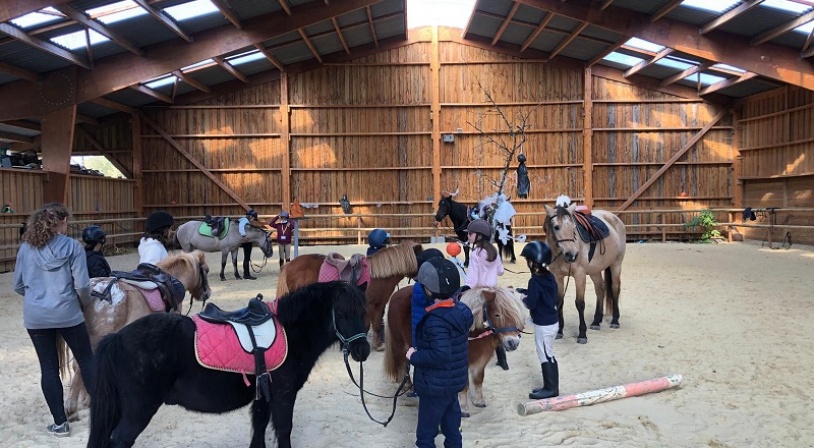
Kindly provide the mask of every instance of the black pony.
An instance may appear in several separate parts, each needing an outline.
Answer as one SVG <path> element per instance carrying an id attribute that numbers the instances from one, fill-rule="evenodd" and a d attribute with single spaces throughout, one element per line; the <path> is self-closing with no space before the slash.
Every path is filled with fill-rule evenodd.
<path id="1" fill-rule="evenodd" d="M 516 263 L 516 257 L 514 247 L 514 238 L 511 224 L 507 225 L 499 222 L 495 225 L 497 226 L 494 236 L 498 246 L 498 253 L 501 255 L 502 259 L 510 258 L 510 263 Z M 500 228 L 504 228 L 508 233 L 508 238 L 505 246 L 500 238 Z"/>
<path id="2" fill-rule="evenodd" d="M 290 448 L 293 414 L 296 397 L 320 355 L 338 340 L 356 361 L 365 361 L 370 352 L 364 319 L 366 308 L 364 295 L 358 289 L 343 282 L 314 283 L 278 299 L 277 315 L 286 332 L 288 343 L 288 356 L 280 367 L 270 373 L 271 401 L 255 400 L 255 375 L 247 375 L 251 386 L 247 388 L 243 374 L 212 370 L 200 366 L 196 359 L 194 344 L 195 324 L 191 318 L 175 314 L 159 313 L 144 317 L 101 340 L 96 353 L 96 380 L 91 417 L 89 448 L 131 447 L 162 404 L 176 404 L 193 411 L 208 413 L 225 413 L 252 403 L 251 413 L 253 430 L 250 448 L 266 448 L 265 432 L 271 418 L 280 448 Z"/>
<path id="3" fill-rule="evenodd" d="M 467 242 L 468 240 L 467 227 L 470 221 L 470 210 L 466 205 L 456 202 L 452 199 L 453 195 L 447 192 L 443 192 L 442 197 L 438 204 L 438 208 L 435 217 L 436 222 L 439 223 L 448 215 L 453 223 L 454 230 L 459 240 L 463 243 L 463 247 L 465 256 L 464 266 L 468 267 L 469 261 L 470 248 Z"/>

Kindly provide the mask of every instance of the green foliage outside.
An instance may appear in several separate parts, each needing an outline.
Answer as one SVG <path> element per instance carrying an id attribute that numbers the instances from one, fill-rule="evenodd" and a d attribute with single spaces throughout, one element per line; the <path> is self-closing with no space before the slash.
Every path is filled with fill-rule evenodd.
<path id="1" fill-rule="evenodd" d="M 708 210 L 705 210 L 688 222 L 684 223 L 684 228 L 691 228 L 700 227 L 704 229 L 704 232 L 701 236 L 700 241 L 704 243 L 712 242 L 713 239 L 722 238 L 721 232 L 717 229 L 718 223 L 712 211 Z"/>
<path id="2" fill-rule="evenodd" d="M 96 170 L 102 173 L 105 177 L 118 178 L 126 178 L 105 156 L 75 156 L 71 158 L 71 163 L 80 165 L 86 168 Z"/>

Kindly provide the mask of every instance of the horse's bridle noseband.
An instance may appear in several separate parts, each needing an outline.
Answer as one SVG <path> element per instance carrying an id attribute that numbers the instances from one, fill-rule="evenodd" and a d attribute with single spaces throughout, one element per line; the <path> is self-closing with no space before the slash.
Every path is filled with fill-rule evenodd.
<path id="1" fill-rule="evenodd" d="M 522 328 L 518 329 L 518 328 L 514 326 L 506 327 L 502 327 L 496 328 L 489 316 L 487 308 L 485 301 L 482 307 L 482 312 L 484 316 L 486 326 L 491 330 L 493 335 L 497 338 L 499 334 L 505 333 L 516 332 L 522 332 Z"/>
<path id="2" fill-rule="evenodd" d="M 204 271 L 203 264 L 199 263 L 198 265 L 199 275 L 199 282 L 198 286 L 200 289 L 200 293 L 203 298 L 208 288 L 208 277 Z M 192 292 L 190 290 L 190 304 L 186 315 L 189 315 L 195 298 Z M 206 305 L 206 297 L 202 302 L 202 308 Z"/>

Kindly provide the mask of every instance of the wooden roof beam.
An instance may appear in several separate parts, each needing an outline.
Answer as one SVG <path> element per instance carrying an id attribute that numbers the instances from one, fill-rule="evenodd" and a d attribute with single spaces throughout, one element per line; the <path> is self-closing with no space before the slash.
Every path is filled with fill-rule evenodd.
<path id="1" fill-rule="evenodd" d="M 90 63 L 80 58 L 73 53 L 65 49 L 54 44 L 29 35 L 21 29 L 9 23 L 0 23 L 0 32 L 1 32 L 19 41 L 27 44 L 33 47 L 57 56 L 91 71 L 92 67 Z"/>
<path id="2" fill-rule="evenodd" d="M 27 0 L 23 1 L 8 1 L 0 2 L 0 22 L 5 22 L 7 21 L 50 6 L 57 6 L 68 2 L 71 0 Z"/>
<path id="3" fill-rule="evenodd" d="M 6 73 L 28 81 L 34 82 L 38 82 L 41 80 L 41 76 L 36 73 L 9 63 L 0 62 L 0 72 Z"/>
<path id="4" fill-rule="evenodd" d="M 238 79 L 244 83 L 248 83 L 248 78 L 242 73 L 236 69 L 233 65 L 226 61 L 221 57 L 212 57 L 216 64 L 217 64 L 233 76 Z"/>
<path id="5" fill-rule="evenodd" d="M 254 46 L 270 61 L 279 71 L 284 72 L 285 68 L 281 62 L 272 55 L 270 51 L 269 51 L 261 44 L 255 44 Z"/>
<path id="6" fill-rule="evenodd" d="M 319 52 L 308 37 L 304 29 L 300 28 L 298 31 L 304 42 L 316 59 L 322 64 L 322 59 Z"/>
<path id="7" fill-rule="evenodd" d="M 710 85 L 700 90 L 699 95 L 707 95 L 718 91 L 731 86 L 744 82 L 754 78 L 758 77 L 758 75 L 754 73 L 747 72 L 740 76 L 726 79 Z"/>
<path id="8" fill-rule="evenodd" d="M 287 0 L 278 0 L 279 3 L 281 7 L 289 17 L 290 16 L 292 15 L 292 11 L 290 6 L 289 5 Z M 327 6 L 327 2 L 326 0 L 326 4 Z"/>
<path id="9" fill-rule="evenodd" d="M 650 66 L 654 64 L 658 61 L 671 54 L 674 50 L 670 48 L 664 48 L 655 55 L 648 60 L 644 60 L 629 69 L 622 75 L 626 78 L 640 71 L 645 68 Z"/>
<path id="10" fill-rule="evenodd" d="M 651 23 L 659 20 L 668 14 L 679 6 L 684 0 L 671 0 L 652 15 L 650 19 Z"/>
<path id="11" fill-rule="evenodd" d="M 136 109 L 131 107 L 108 99 L 102 97 L 101 97 L 90 100 L 91 102 L 109 109 L 130 114 L 134 114 L 138 111 Z"/>
<path id="12" fill-rule="evenodd" d="M 804 25 L 814 20 L 814 11 L 810 11 L 790 21 L 780 25 L 757 36 L 749 43 L 754 46 L 762 44 L 778 37 L 802 25 Z"/>
<path id="13" fill-rule="evenodd" d="M 29 143 L 33 143 L 34 139 L 35 138 L 26 136 L 5 131 L 0 131 L 0 139 L 14 141 L 12 142 Z"/>
<path id="14" fill-rule="evenodd" d="M 600 10 L 604 10 L 610 6 L 614 1 L 615 0 L 604 0 L 601 6 L 600 5 Z"/>
<path id="15" fill-rule="evenodd" d="M 294 6 L 290 17 L 280 11 L 243 20 L 243 30 L 237 30 L 230 24 L 196 34 L 194 43 L 177 40 L 162 42 L 143 48 L 146 57 L 139 57 L 126 52 L 106 57 L 96 62 L 93 71 L 79 71 L 76 76 L 76 91 L 70 100 L 77 105 L 126 88 L 147 79 L 151 79 L 212 57 L 244 49 L 249 46 L 285 35 L 300 28 L 307 27 L 376 3 L 381 0 L 344 0 L 322 7 L 316 7 L 311 3 Z M 39 89 L 37 85 L 28 81 L 17 81 L 0 85 L 0 97 L 5 101 L 0 111 L 0 120 L 40 116 L 59 107 L 40 100 Z"/>
<path id="16" fill-rule="evenodd" d="M 95 118 L 89 116 L 78 114 L 76 114 L 76 123 L 79 124 L 79 123 L 88 124 L 94 126 L 99 126 L 99 121 Z"/>
<path id="17" fill-rule="evenodd" d="M 133 90 L 144 94 L 160 101 L 170 104 L 174 102 L 172 98 L 167 95 L 141 84 L 138 84 L 128 87 Z"/>
<path id="18" fill-rule="evenodd" d="M 520 3 L 514 2 L 511 10 L 497 31 L 492 41 L 492 45 L 496 44 L 500 39 L 511 22 L 513 18 L 520 6 Z"/>
<path id="19" fill-rule="evenodd" d="M 109 151 L 102 145 L 96 139 L 93 135 L 81 126 L 76 126 L 75 130 L 77 134 L 85 138 L 90 143 L 92 147 L 108 160 L 123 174 L 129 179 L 133 177 L 132 172 L 121 163 L 114 156 L 114 154 Z"/>
<path id="20" fill-rule="evenodd" d="M 140 56 L 144 55 L 141 49 L 128 40 L 106 26 L 96 21 L 91 19 L 84 13 L 78 11 L 67 5 L 60 5 L 55 8 L 67 17 L 83 25 L 87 28 L 91 29 L 108 38 L 118 45 L 134 54 Z"/>
<path id="21" fill-rule="evenodd" d="M 709 68 L 714 63 L 710 62 L 706 62 L 690 67 L 679 73 L 671 76 L 661 81 L 660 86 L 667 86 L 679 81 L 695 73 L 700 72 Z"/>
<path id="22" fill-rule="evenodd" d="M 623 38 L 614 43 L 610 44 L 607 48 L 587 62 L 587 66 L 592 66 L 607 56 L 625 45 L 626 42 L 630 40 L 630 37 L 624 36 Z"/>
<path id="23" fill-rule="evenodd" d="M 167 14 L 164 11 L 157 9 L 149 4 L 147 0 L 131 0 L 144 9 L 154 18 L 163 24 L 164 26 L 189 43 L 193 41 L 192 37 L 182 30 L 178 24 Z"/>
<path id="24" fill-rule="evenodd" d="M 176 77 L 180 79 L 187 84 L 200 91 L 208 93 L 210 92 L 210 88 L 205 84 L 193 78 L 180 70 L 177 70 L 172 72 Z"/>
<path id="25" fill-rule="evenodd" d="M 553 49 L 548 58 L 550 60 L 554 58 L 568 46 L 575 39 L 576 39 L 583 30 L 589 26 L 588 22 L 584 22 L 579 25 L 572 31 L 570 35 L 565 38 Z"/>
<path id="26" fill-rule="evenodd" d="M 702 36 L 698 35 L 698 27 L 689 24 L 666 19 L 657 24 L 650 23 L 648 15 L 627 9 L 611 6 L 603 11 L 599 9 L 599 3 L 591 0 L 570 0 L 564 3 L 558 0 L 517 0 L 527 5 L 585 22 L 625 35 L 634 36 L 662 46 L 669 47 L 700 59 L 724 63 L 756 73 L 764 77 L 810 90 L 814 90 L 814 63 L 800 58 L 800 52 L 791 48 L 769 43 L 757 48 L 751 46 L 740 37 L 716 30 Z"/>
<path id="27" fill-rule="evenodd" d="M 811 44 L 814 39 L 814 28 L 812 28 L 812 30 L 809 34 L 802 48 L 801 52 L 804 54 L 808 51 Z M 807 56 L 803 56 L 801 57 L 805 57 Z"/>
<path id="28" fill-rule="evenodd" d="M 366 11 L 369 27 L 370 32 L 373 39 L 374 45 L 378 49 L 379 44 L 372 13 L 371 6 L 366 6 Z M 304 35 L 304 33 L 300 32 L 306 40 L 306 44 L 310 41 Z M 321 61 L 321 57 L 317 56 L 317 59 Z M 310 44 L 309 47 L 310 49 Z"/>
<path id="29" fill-rule="evenodd" d="M 526 40 L 522 45 L 520 51 L 522 52 L 526 50 L 537 38 L 542 31 L 544 31 L 547 26 L 556 14 L 548 13 L 545 17 L 529 36 Z M 496 45 L 494 41 L 492 45 Z"/>
<path id="30" fill-rule="evenodd" d="M 350 50 L 348 45 L 339 26 L 338 22 L 335 17 L 332 17 L 331 20 L 335 31 L 344 49 L 346 54 L 350 54 Z"/>
<path id="31" fill-rule="evenodd" d="M 242 24 L 239 18 L 224 0 L 210 0 L 213 4 L 224 16 L 229 21 L 238 29 L 242 29 Z"/>
<path id="32" fill-rule="evenodd" d="M 748 0 L 734 8 L 712 20 L 700 28 L 699 33 L 703 35 L 728 22 L 763 2 L 765 0 Z"/>

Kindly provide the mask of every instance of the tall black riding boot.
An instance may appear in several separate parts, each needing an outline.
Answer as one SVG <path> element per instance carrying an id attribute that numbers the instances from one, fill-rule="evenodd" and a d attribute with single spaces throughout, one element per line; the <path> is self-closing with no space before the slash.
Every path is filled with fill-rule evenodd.
<path id="1" fill-rule="evenodd" d="M 556 397 L 559 395 L 559 391 L 558 387 L 559 383 L 558 364 L 552 358 L 552 362 L 541 363 L 541 369 L 544 382 L 544 387 L 541 389 L 534 389 L 529 395 L 529 399 L 542 399 Z"/>
<path id="2" fill-rule="evenodd" d="M 251 275 L 250 266 L 250 260 L 244 260 L 243 266 L 244 270 L 244 279 L 254 280 L 258 278 Z"/>
<path id="3" fill-rule="evenodd" d="M 279 266 L 282 271 L 282 269 L 285 263 L 283 259 L 280 259 L 279 262 Z"/>
<path id="4" fill-rule="evenodd" d="M 496 364 L 504 370 L 510 370 L 507 362 L 507 357 L 505 348 L 501 345 L 498 345 L 496 349 L 497 360 Z"/>

